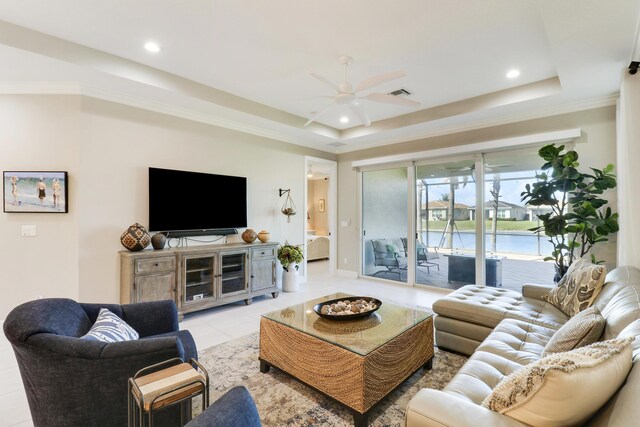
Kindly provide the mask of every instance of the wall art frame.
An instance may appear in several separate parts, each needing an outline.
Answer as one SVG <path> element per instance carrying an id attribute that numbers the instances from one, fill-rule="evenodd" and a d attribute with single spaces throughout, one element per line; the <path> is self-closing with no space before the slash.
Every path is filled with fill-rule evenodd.
<path id="1" fill-rule="evenodd" d="M 68 173 L 64 171 L 3 171 L 3 212 L 8 213 L 68 213 Z"/>

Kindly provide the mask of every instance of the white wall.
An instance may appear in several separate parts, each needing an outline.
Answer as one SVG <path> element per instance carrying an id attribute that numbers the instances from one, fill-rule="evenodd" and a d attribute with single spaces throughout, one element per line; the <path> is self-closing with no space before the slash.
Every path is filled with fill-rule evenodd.
<path id="1" fill-rule="evenodd" d="M 49 170 L 69 172 L 69 214 L 29 213 L 0 213 L 0 234 L 2 241 L 0 248 L 0 264 L 2 297 L 0 301 L 0 318 L 4 318 L 10 309 L 19 302 L 34 299 L 38 295 L 76 298 L 78 294 L 79 235 L 77 224 L 80 213 L 77 197 L 79 161 L 76 145 L 79 139 L 78 118 L 79 98 L 71 96 L 52 96 L 39 98 L 32 96 L 1 96 L 0 101 L 0 143 L 2 148 L 0 158 L 0 171 L 44 171 Z M 37 225 L 37 237 L 21 237 L 21 225 Z"/>
<path id="2" fill-rule="evenodd" d="M 147 168 L 151 166 L 202 172 L 246 176 L 248 184 L 248 226 L 257 231 L 268 229 L 274 241 L 302 242 L 304 214 L 293 216 L 289 224 L 279 210 L 283 202 L 278 193 L 278 188 L 289 188 L 296 205 L 303 206 L 304 155 L 335 159 L 331 154 L 89 98 L 74 96 L 0 96 L 0 140 L 4 146 L 0 164 L 3 170 L 68 170 L 70 182 L 70 214 L 2 214 L 0 233 L 5 239 L 0 255 L 5 295 L 0 304 L 0 319 L 15 305 L 41 295 L 48 297 L 66 296 L 84 301 L 119 302 L 119 268 L 120 234 L 132 223 L 148 224 Z M 212 197 L 196 201 L 174 200 L 189 209 L 225 208 L 224 201 Z M 20 224 L 38 225 L 38 238 L 21 238 Z M 230 237 L 229 241 L 240 241 L 240 235 Z"/>
<path id="3" fill-rule="evenodd" d="M 360 249 L 359 222 L 359 212 L 357 192 L 357 173 L 351 166 L 351 161 L 404 153 L 416 152 L 433 149 L 450 147 L 473 143 L 573 128 L 582 128 L 582 136 L 577 140 L 576 149 L 579 153 L 582 169 L 588 170 L 588 166 L 600 168 L 609 163 L 616 163 L 616 136 L 615 107 L 613 106 L 545 118 L 457 133 L 338 155 L 338 222 L 351 220 L 350 225 L 339 227 L 338 240 L 339 269 L 358 272 L 358 253 Z M 617 236 L 612 236 L 609 242 L 597 246 L 594 251 L 597 258 L 605 260 L 609 269 L 615 267 Z M 613 211 L 617 210 L 617 195 L 615 191 L 610 191 L 605 196 L 609 201 Z"/>

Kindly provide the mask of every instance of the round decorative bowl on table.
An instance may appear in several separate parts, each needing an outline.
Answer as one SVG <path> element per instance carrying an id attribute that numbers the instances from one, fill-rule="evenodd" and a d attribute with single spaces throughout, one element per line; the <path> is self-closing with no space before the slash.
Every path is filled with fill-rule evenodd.
<path id="1" fill-rule="evenodd" d="M 344 297 L 331 300 L 316 304 L 313 308 L 316 313 L 322 318 L 327 319 L 341 321 L 345 321 L 364 318 L 376 312 L 382 304 L 382 302 L 376 298 L 363 296 L 353 296 L 349 297 Z M 337 314 L 327 313 L 322 311 L 323 306 L 331 306 L 332 304 L 336 304 L 340 302 L 354 302 L 358 300 L 362 300 L 374 304 L 375 308 L 351 314 Z"/>

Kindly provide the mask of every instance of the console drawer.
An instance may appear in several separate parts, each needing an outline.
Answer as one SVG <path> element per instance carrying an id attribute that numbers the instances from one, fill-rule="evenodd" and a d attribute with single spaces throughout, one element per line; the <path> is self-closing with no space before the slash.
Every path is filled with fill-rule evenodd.
<path id="1" fill-rule="evenodd" d="M 272 246 L 270 247 L 260 248 L 256 248 L 252 249 L 252 259 L 268 258 L 272 258 L 276 257 L 277 253 L 276 247 Z"/>
<path id="2" fill-rule="evenodd" d="M 135 274 L 146 274 L 158 272 L 165 271 L 175 270 L 176 262 L 175 257 L 161 257 L 163 258 L 158 258 L 140 259 L 135 261 Z"/>

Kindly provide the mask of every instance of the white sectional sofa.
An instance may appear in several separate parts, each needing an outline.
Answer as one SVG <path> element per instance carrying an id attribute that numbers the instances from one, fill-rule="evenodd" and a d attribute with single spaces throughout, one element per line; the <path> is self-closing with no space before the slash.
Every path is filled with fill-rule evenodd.
<path id="1" fill-rule="evenodd" d="M 406 411 L 406 427 L 446 426 L 450 427 L 515 426 L 523 427 L 527 425 L 480 405 L 504 377 L 541 358 L 544 347 L 554 334 L 569 319 L 564 313 L 542 300 L 542 296 L 548 292 L 550 286 L 528 285 L 523 288 L 523 295 L 512 291 L 468 285 L 435 302 L 433 308 L 438 315 L 435 320 L 437 346 L 472 355 L 467 362 L 443 390 L 423 389 L 412 398 Z M 630 267 L 619 267 L 607 274 L 604 287 L 594 302 L 607 321 L 601 341 L 619 337 L 640 336 L 640 270 Z M 583 425 L 595 427 L 610 426 L 622 427 L 640 425 L 640 368 L 637 363 L 640 358 L 640 337 L 633 342 L 633 365 L 625 383 L 611 399 Z M 592 387 L 591 392 L 598 393 L 599 387 Z"/>

